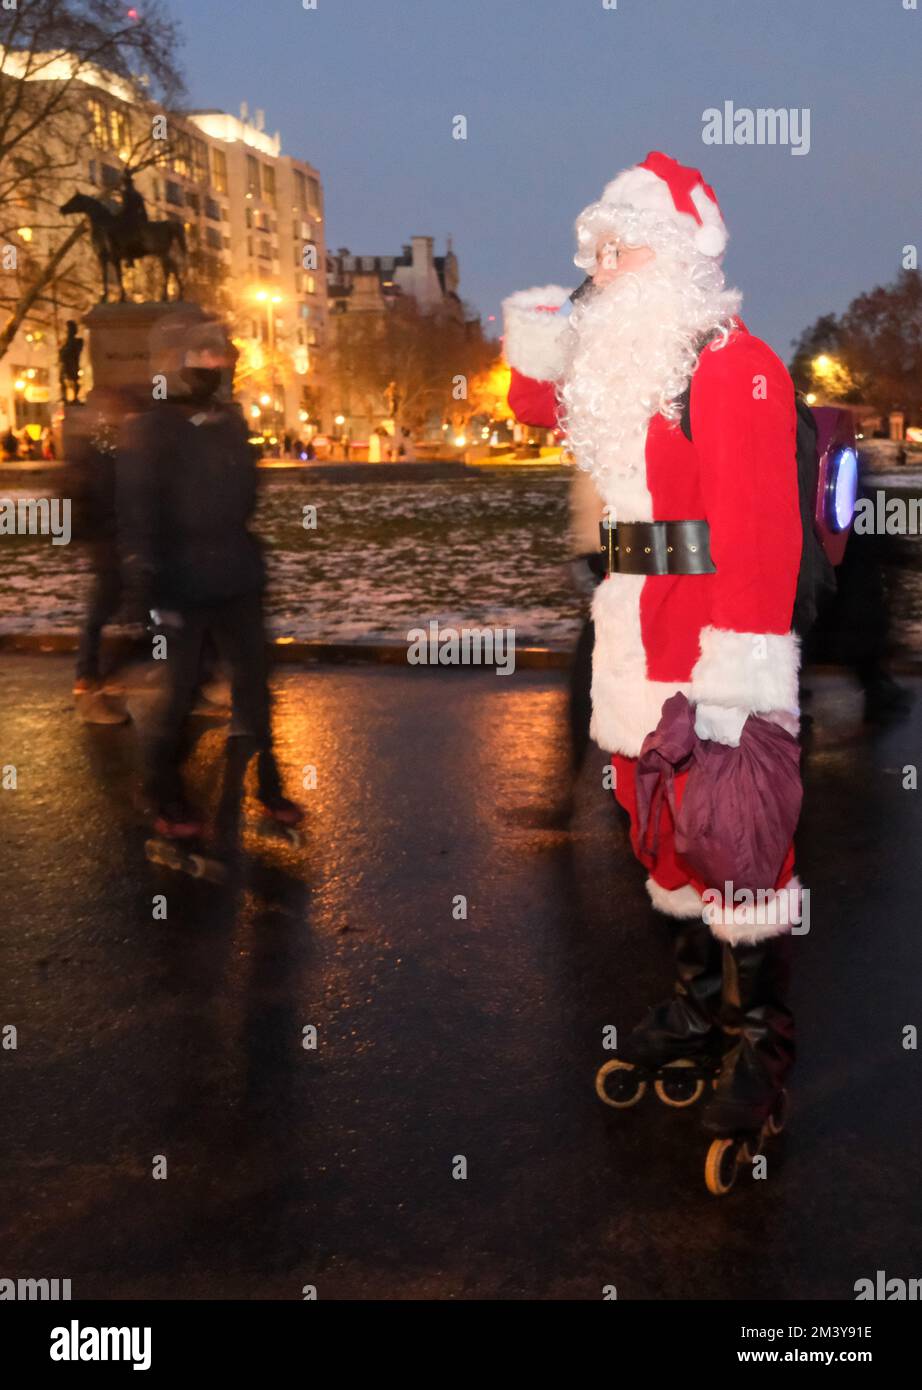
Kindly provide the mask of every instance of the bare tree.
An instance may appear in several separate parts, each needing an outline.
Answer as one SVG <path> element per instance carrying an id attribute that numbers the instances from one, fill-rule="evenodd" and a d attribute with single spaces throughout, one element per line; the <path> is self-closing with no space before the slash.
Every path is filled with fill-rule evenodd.
<path id="1" fill-rule="evenodd" d="M 457 318 L 444 312 L 423 312 L 412 298 L 403 296 L 381 310 L 349 311 L 336 320 L 329 381 L 330 405 L 370 419 L 387 416 L 393 418 L 398 435 L 403 427 L 418 433 L 434 422 L 448 421 L 460 428 L 475 410 L 476 394 L 472 385 L 497 356 L 497 345 L 484 339 L 477 320 Z"/>
<path id="2" fill-rule="evenodd" d="M 891 285 L 879 286 L 856 297 L 841 316 L 826 314 L 805 331 L 797 342 L 790 370 L 799 389 L 821 391 L 829 398 L 849 402 L 864 401 L 884 415 L 899 409 L 913 420 L 922 421 L 922 277 L 918 271 L 906 270 Z"/>
<path id="3" fill-rule="evenodd" d="M 19 0 L 15 7 L 0 9 L 0 359 L 6 353 L 27 316 L 83 309 L 91 295 L 92 271 L 82 240 L 85 228 L 61 217 L 59 206 L 86 177 L 87 156 L 101 119 L 112 122 L 123 161 L 135 170 L 163 159 L 169 142 L 155 140 L 151 114 L 156 110 L 177 111 L 184 87 L 176 63 L 179 31 L 157 0 L 149 0 L 140 11 L 130 9 L 120 0 Z M 108 98 L 105 105 L 93 98 L 102 89 Z"/>
<path id="4" fill-rule="evenodd" d="M 842 357 L 855 378 L 863 382 L 865 399 L 884 414 L 898 409 L 917 423 L 922 419 L 922 277 L 919 272 L 906 270 L 890 285 L 876 288 L 855 298 L 840 319 L 840 340 Z"/>

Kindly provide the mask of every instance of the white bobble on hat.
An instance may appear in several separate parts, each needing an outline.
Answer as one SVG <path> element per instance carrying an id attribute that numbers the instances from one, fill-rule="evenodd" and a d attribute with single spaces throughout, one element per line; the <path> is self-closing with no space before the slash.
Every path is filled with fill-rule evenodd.
<path id="1" fill-rule="evenodd" d="M 697 248 L 702 254 L 714 257 L 720 256 L 726 248 L 728 239 L 726 231 L 722 227 L 715 225 L 704 225 L 699 228 L 694 235 L 694 241 Z"/>

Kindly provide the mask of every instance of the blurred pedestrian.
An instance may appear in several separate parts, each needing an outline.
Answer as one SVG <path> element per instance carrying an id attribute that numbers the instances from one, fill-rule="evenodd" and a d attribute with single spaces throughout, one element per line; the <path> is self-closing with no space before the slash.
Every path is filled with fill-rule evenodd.
<path id="1" fill-rule="evenodd" d="M 73 502 L 73 537 L 84 546 L 91 575 L 85 615 L 79 641 L 73 690 L 79 719 L 84 723 L 119 725 L 131 718 L 118 694 L 106 688 L 111 672 L 104 678 L 101 664 L 102 630 L 113 621 L 122 604 L 123 589 L 117 539 L 116 502 L 116 441 L 126 414 L 138 408 L 131 394 L 125 390 L 98 387 L 92 392 L 91 403 L 68 417 L 67 452 Z"/>
<path id="2" fill-rule="evenodd" d="M 265 575 L 260 545 L 248 526 L 256 502 L 257 464 L 239 410 L 222 397 L 222 382 L 231 374 L 235 353 L 219 324 L 172 324 L 167 354 L 167 398 L 128 423 L 119 451 L 118 493 L 120 534 L 127 581 L 135 604 L 150 612 L 159 635 L 166 638 L 168 692 L 157 716 L 147 758 L 146 788 L 153 804 L 155 830 L 167 838 L 186 839 L 202 832 L 202 818 L 187 798 L 182 775 L 187 724 L 199 678 L 203 642 L 209 633 L 230 670 L 233 706 L 231 739 L 257 754 L 257 794 L 269 817 L 283 825 L 296 825 L 302 817 L 301 809 L 284 797 L 273 749 L 262 599 Z"/>
<path id="3" fill-rule="evenodd" d="M 863 694 L 863 716 L 866 723 L 882 727 L 901 722 L 909 716 L 913 705 L 913 691 L 895 679 L 890 669 L 891 609 L 887 563 L 896 539 L 882 532 L 865 533 L 860 527 L 850 533 L 842 562 L 835 570 L 836 591 L 821 610 L 818 620 L 804 641 L 803 665 L 830 662 L 847 666 L 856 676 Z M 859 497 L 873 501 L 877 488 L 872 474 L 868 473 L 866 456 L 859 454 Z M 802 693 L 808 700 L 812 693 L 807 687 Z"/>

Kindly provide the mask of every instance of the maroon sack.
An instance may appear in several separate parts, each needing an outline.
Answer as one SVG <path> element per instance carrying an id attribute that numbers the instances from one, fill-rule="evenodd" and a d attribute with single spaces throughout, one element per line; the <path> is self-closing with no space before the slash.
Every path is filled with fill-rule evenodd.
<path id="1" fill-rule="evenodd" d="M 668 799 L 675 827 L 675 850 L 698 880 L 710 887 L 721 887 L 730 880 L 735 890 L 774 890 L 798 822 L 803 795 L 799 769 L 800 748 L 796 739 L 775 723 L 750 714 L 744 726 L 738 748 L 698 738 L 694 730 L 694 711 L 684 695 L 677 694 L 665 702 L 658 728 L 644 741 L 637 767 L 637 800 L 642 848 L 655 856 L 662 798 Z M 675 775 L 688 772 L 681 803 L 676 807 Z"/>
<path id="2" fill-rule="evenodd" d="M 657 857 L 662 804 L 667 799 L 674 825 L 676 820 L 675 776 L 688 768 L 698 740 L 695 731 L 695 718 L 693 709 L 684 694 L 678 693 L 664 702 L 659 723 L 643 742 L 635 773 L 635 788 L 638 828 L 638 841 L 642 857 L 652 863 Z"/>

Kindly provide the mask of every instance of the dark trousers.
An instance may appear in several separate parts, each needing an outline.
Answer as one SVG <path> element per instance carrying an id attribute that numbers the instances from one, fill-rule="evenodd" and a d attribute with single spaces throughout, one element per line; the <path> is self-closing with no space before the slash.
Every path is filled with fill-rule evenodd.
<path id="1" fill-rule="evenodd" d="M 92 579 L 86 615 L 79 643 L 76 667 L 77 679 L 98 680 L 100 676 L 101 637 L 103 629 L 116 615 L 122 602 L 123 586 L 116 547 L 107 543 L 98 543 L 89 549 Z"/>
<path id="2" fill-rule="evenodd" d="M 233 736 L 245 740 L 258 757 L 258 796 L 270 805 L 281 797 L 281 783 L 272 748 L 271 711 L 261 596 L 253 593 L 216 604 L 182 609 L 182 627 L 164 629 L 167 640 L 168 689 L 148 754 L 148 793 L 161 808 L 184 800 L 181 768 L 186 752 L 187 721 L 199 684 L 203 645 L 208 634 L 231 673 Z"/>
<path id="3" fill-rule="evenodd" d="M 595 637 L 594 625 L 590 617 L 584 621 L 577 643 L 570 672 L 568 710 L 570 731 L 571 771 L 574 782 L 578 777 L 583 765 L 590 741 L 592 662 Z"/>

